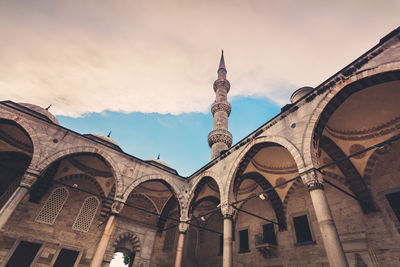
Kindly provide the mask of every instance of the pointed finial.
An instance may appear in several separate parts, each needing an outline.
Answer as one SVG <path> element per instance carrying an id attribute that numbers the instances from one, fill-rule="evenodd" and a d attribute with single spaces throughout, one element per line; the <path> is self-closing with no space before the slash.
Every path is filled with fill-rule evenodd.
<path id="1" fill-rule="evenodd" d="M 220 70 L 224 70 L 226 73 L 226 70 L 224 58 L 224 51 L 222 50 L 220 62 L 218 70 L 219 73 Z"/>
<path id="2" fill-rule="evenodd" d="M 111 135 L 111 133 L 113 131 L 110 131 L 107 136 L 109 139 Z"/>
<path id="3" fill-rule="evenodd" d="M 44 109 L 48 111 L 49 109 L 49 108 L 53 105 L 51 104 L 46 108 Z"/>
<path id="4" fill-rule="evenodd" d="M 160 154 L 158 154 L 157 159 L 158 160 L 160 160 Z"/>

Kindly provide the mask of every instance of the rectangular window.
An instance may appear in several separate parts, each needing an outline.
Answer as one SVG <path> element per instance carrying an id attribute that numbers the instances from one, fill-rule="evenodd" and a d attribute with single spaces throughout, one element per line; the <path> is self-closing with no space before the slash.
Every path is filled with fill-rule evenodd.
<path id="1" fill-rule="evenodd" d="M 387 194 L 386 197 L 392 209 L 398 220 L 399 222 L 400 220 L 400 192 L 394 192 L 396 193 Z"/>
<path id="2" fill-rule="evenodd" d="M 29 267 L 33 261 L 35 257 L 41 246 L 41 244 L 28 242 L 26 241 L 21 241 L 6 265 L 6 267 L 16 267 L 14 266 L 23 267 Z"/>
<path id="3" fill-rule="evenodd" d="M 296 234 L 297 243 L 312 242 L 312 237 L 310 229 L 309 224 L 307 217 L 307 215 L 304 215 L 296 217 L 293 218 L 294 226 Z"/>
<path id="4" fill-rule="evenodd" d="M 239 231 L 239 240 L 240 246 L 239 253 L 247 252 L 251 251 L 249 249 L 248 230 L 246 230 L 248 229 Z"/>
<path id="5" fill-rule="evenodd" d="M 74 266 L 79 254 L 79 251 L 70 250 L 68 249 L 62 248 L 58 256 L 56 261 L 53 266 L 56 267 L 70 267 Z"/>
<path id="6" fill-rule="evenodd" d="M 263 227 L 263 243 L 266 243 L 275 245 L 277 244 L 276 237 L 274 229 L 274 225 L 271 223 L 269 224 L 264 224 Z"/>

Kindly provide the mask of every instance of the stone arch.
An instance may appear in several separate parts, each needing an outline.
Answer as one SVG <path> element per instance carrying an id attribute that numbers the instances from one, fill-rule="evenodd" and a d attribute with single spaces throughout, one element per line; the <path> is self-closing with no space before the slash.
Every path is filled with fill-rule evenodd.
<path id="1" fill-rule="evenodd" d="M 39 162 L 37 170 L 38 169 L 41 173 L 53 163 L 64 158 L 81 154 L 94 154 L 99 156 L 104 159 L 109 166 L 112 173 L 115 181 L 117 194 L 122 191 L 122 187 L 121 176 L 119 169 L 111 156 L 104 150 L 99 149 L 95 147 L 89 146 L 77 146 L 79 147 L 74 147 L 61 150 L 56 152 Z"/>
<path id="2" fill-rule="evenodd" d="M 213 180 L 214 180 L 218 187 L 220 200 L 221 203 L 223 189 L 222 185 L 219 183 L 220 179 L 218 179 L 215 173 L 210 171 L 206 171 L 204 172 L 197 177 L 199 177 L 197 181 L 192 185 L 190 190 L 189 193 L 188 203 L 187 208 L 188 206 L 188 211 L 189 213 L 192 208 L 191 207 L 194 203 L 194 201 L 197 197 L 201 190 L 207 183 L 208 181 Z"/>
<path id="3" fill-rule="evenodd" d="M 342 81 L 336 84 L 329 86 L 329 84 L 322 86 L 317 90 L 315 91 L 314 96 L 322 94 L 329 89 L 329 91 L 319 102 L 309 118 L 304 135 L 302 147 L 306 166 L 316 166 L 318 163 L 318 147 L 319 139 L 322 135 L 322 130 L 333 113 L 349 96 L 370 86 L 382 84 L 388 82 L 400 80 L 400 62 L 396 62 L 383 65 L 376 68 L 367 70 L 359 73 L 346 79 L 342 78 Z"/>
<path id="4" fill-rule="evenodd" d="M 0 110 L 0 118 L 6 120 L 11 121 L 15 123 L 24 130 L 30 139 L 32 143 L 33 151 L 32 157 L 31 164 L 32 167 L 37 168 L 40 159 L 41 151 L 41 147 L 39 137 L 37 133 L 39 131 L 35 130 L 34 130 L 33 126 L 24 119 L 17 115 L 9 113 L 3 110 Z"/>
<path id="5" fill-rule="evenodd" d="M 139 237 L 134 233 L 129 231 L 130 232 L 125 232 L 120 234 L 114 241 L 112 246 L 112 250 L 115 252 L 121 252 L 125 253 L 129 256 L 131 257 L 132 253 L 135 255 L 139 254 L 141 250 L 141 245 Z M 132 261 L 131 265 L 134 262 Z M 130 245 L 129 249 L 128 245 Z"/>
<path id="6" fill-rule="evenodd" d="M 222 196 L 221 201 L 230 201 L 234 199 L 233 191 L 234 183 L 237 174 L 239 170 L 240 165 L 245 158 L 248 153 L 257 146 L 261 146 L 268 143 L 273 144 L 279 145 L 287 149 L 293 158 L 297 166 L 298 173 L 300 173 L 306 170 L 303 158 L 296 146 L 289 141 L 285 138 L 280 136 L 262 136 L 256 138 L 251 142 L 245 146 L 245 147 L 241 152 L 236 158 L 230 170 L 227 178 L 226 187 L 228 191 L 224 191 L 224 193 Z"/>
<path id="7" fill-rule="evenodd" d="M 181 187 L 172 179 L 163 177 L 161 174 L 150 174 L 139 177 L 130 184 L 128 186 L 121 195 L 121 200 L 122 202 L 126 202 L 130 194 L 136 187 L 145 182 L 154 181 L 158 181 L 163 183 L 170 189 L 172 193 L 175 197 L 178 202 L 178 206 L 179 210 L 181 210 L 185 207 L 184 198 L 179 189 Z"/>

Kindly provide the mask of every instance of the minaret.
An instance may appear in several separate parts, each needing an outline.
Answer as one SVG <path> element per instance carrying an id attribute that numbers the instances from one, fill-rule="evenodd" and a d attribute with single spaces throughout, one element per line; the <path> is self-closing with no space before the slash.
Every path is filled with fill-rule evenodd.
<path id="1" fill-rule="evenodd" d="M 228 129 L 228 118 L 230 114 L 231 110 L 231 106 L 227 99 L 227 94 L 230 89 L 230 84 L 226 77 L 227 69 L 226 71 L 225 65 L 223 51 L 222 52 L 219 67 L 217 73 L 218 73 L 218 77 L 213 86 L 214 90 L 216 94 L 216 99 L 212 105 L 211 110 L 214 120 L 213 130 L 209 133 L 208 138 L 208 142 L 211 149 L 211 160 L 212 160 L 219 156 L 221 152 L 228 149 L 232 144 L 232 136 Z"/>

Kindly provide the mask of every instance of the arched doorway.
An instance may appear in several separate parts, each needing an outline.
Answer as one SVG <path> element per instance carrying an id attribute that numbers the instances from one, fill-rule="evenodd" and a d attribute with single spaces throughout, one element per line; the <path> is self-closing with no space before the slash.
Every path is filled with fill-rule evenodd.
<path id="1" fill-rule="evenodd" d="M 115 249 L 113 260 L 109 263 L 111 267 L 115 265 L 121 265 L 121 258 L 122 256 L 122 261 L 124 265 L 128 267 L 132 267 L 135 259 L 136 254 L 140 253 L 140 241 L 138 237 L 132 232 L 126 232 L 119 235 L 117 239 L 114 242 L 113 246 Z"/>

